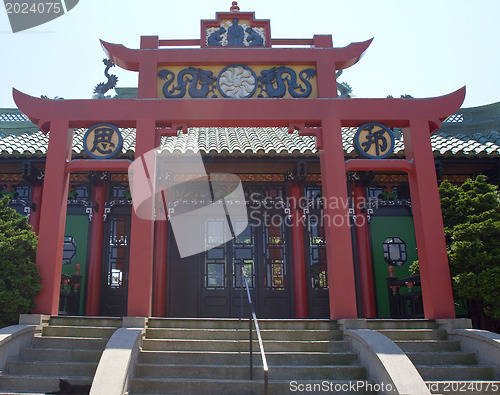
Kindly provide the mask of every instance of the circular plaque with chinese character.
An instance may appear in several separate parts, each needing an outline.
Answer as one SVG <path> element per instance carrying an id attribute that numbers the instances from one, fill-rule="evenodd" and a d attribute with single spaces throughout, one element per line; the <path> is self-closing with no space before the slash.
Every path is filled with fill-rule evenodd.
<path id="1" fill-rule="evenodd" d="M 359 127 L 354 137 L 353 144 L 358 153 L 363 156 L 370 159 L 380 159 L 385 158 L 391 154 L 394 150 L 395 140 L 393 132 L 383 124 L 373 122 L 371 123 L 366 123 Z"/>
<path id="2" fill-rule="evenodd" d="M 95 125 L 88 129 L 84 137 L 83 142 L 84 150 L 90 157 L 98 159 L 105 159 L 115 157 L 121 150 L 123 141 L 122 136 L 118 128 L 111 124 L 105 123 L 101 123 Z"/>

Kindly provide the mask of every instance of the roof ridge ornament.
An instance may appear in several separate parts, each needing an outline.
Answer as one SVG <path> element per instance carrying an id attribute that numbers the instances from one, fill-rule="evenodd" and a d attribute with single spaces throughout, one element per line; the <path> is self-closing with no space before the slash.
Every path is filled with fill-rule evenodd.
<path id="1" fill-rule="evenodd" d="M 240 11 L 240 7 L 238 5 L 237 1 L 233 1 L 232 4 L 232 6 L 230 8 L 230 12 L 238 12 Z"/>
<path id="2" fill-rule="evenodd" d="M 100 83 L 95 86 L 93 94 L 94 92 L 93 98 L 96 99 L 109 98 L 112 96 L 104 96 L 108 91 L 116 87 L 118 81 L 118 77 L 114 74 L 109 74 L 108 72 L 110 68 L 115 67 L 115 64 L 110 60 L 104 57 L 103 62 L 106 67 L 104 73 L 108 80 L 107 82 Z"/>

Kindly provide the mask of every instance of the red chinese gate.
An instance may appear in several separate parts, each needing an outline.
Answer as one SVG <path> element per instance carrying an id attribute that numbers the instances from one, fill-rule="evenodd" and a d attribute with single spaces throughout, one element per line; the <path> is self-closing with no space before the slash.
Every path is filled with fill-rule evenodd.
<path id="1" fill-rule="evenodd" d="M 43 289 L 36 301 L 38 313 L 57 314 L 69 176 L 74 171 L 126 171 L 130 163 L 126 160 L 100 159 L 71 160 L 73 128 L 87 128 L 104 121 L 122 128 L 136 128 L 136 159 L 158 146 L 160 137 L 193 127 L 265 126 L 286 127 L 303 135 L 314 135 L 319 149 L 324 197 L 348 201 L 346 171 L 400 171 L 408 174 L 414 215 L 425 316 L 430 319 L 454 317 L 454 308 L 430 135 L 440 127 L 442 121 L 460 107 L 465 95 L 465 88 L 443 97 L 424 99 L 351 99 L 338 97 L 335 72 L 354 65 L 372 42 L 354 43 L 344 48 L 334 48 L 330 35 L 316 35 L 311 39 L 272 39 L 269 20 L 254 20 L 254 13 L 242 12 L 233 6 L 230 13 L 217 13 L 216 20 L 202 21 L 201 40 L 161 40 L 156 36 L 142 36 L 140 49 L 133 50 L 123 46 L 102 42 L 104 50 L 113 62 L 125 69 L 139 72 L 138 98 L 115 100 L 50 100 L 34 98 L 14 89 L 13 96 L 19 108 L 47 134 L 50 130 L 39 230 L 37 264 L 43 279 Z M 166 243 L 155 243 L 154 234 L 160 240 L 166 240 L 166 222 L 142 220 L 132 212 L 128 304 L 127 316 L 148 316 L 152 314 L 153 260 L 166 262 Z M 328 262 L 330 313 L 332 319 L 357 318 L 353 256 L 351 247 L 351 230 L 348 222 L 326 225 L 326 250 Z M 390 128 L 403 128 L 406 159 L 344 159 L 341 127 L 357 127 L 367 122 L 379 122 Z M 307 310 L 303 243 L 293 243 L 296 317 L 307 317 Z M 88 314 L 98 314 L 101 250 L 94 248 L 90 258 Z M 325 205 L 325 217 L 346 217 L 345 207 Z M 287 71 L 285 92 L 279 91 L 279 80 L 266 80 L 272 70 L 275 74 Z M 103 224 L 97 219 L 92 225 L 92 239 L 98 241 L 102 238 Z M 361 285 L 371 283 L 370 272 L 361 259 Z M 241 74 L 250 82 L 250 89 L 241 91 L 236 77 Z M 193 79 L 196 72 L 199 83 L 182 86 L 183 76 L 189 74 Z M 155 300 L 165 300 L 164 286 L 157 282 Z M 300 240 L 303 236 L 295 220 L 291 236 Z M 306 48 L 277 48 L 273 45 L 310 46 Z M 103 202 L 102 192 L 97 189 L 95 199 Z M 99 204 L 96 218 L 102 217 L 103 204 Z M 171 48 L 176 46 L 197 46 L 197 49 Z M 292 86 L 293 74 L 298 83 Z M 178 85 L 171 84 L 176 75 Z"/>

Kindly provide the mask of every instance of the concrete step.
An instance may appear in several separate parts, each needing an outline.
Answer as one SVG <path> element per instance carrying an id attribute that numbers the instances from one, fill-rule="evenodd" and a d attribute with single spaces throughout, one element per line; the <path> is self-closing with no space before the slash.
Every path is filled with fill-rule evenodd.
<path id="1" fill-rule="evenodd" d="M 500 392 L 500 381 L 463 380 L 455 381 L 451 380 L 441 381 L 426 381 L 426 384 L 431 393 L 435 394 L 460 395 L 458 394 L 469 395 L 498 395 Z"/>
<path id="2" fill-rule="evenodd" d="M 108 338 L 96 338 L 74 337 L 51 337 L 45 336 L 43 337 L 35 336 L 33 340 L 33 348 L 49 348 L 72 349 L 84 349 L 103 350 L 108 342 Z"/>
<path id="3" fill-rule="evenodd" d="M 15 393 L 45 393 L 59 390 L 59 379 L 65 379 L 74 385 L 90 385 L 97 368 L 98 363 L 109 338 L 121 325 L 121 319 L 93 317 L 51 317 L 49 326 L 44 327 L 41 334 L 35 335 L 31 347 L 22 348 L 19 356 L 8 361 L 5 370 L 0 376 L 0 392 Z"/>
<path id="4" fill-rule="evenodd" d="M 256 334 L 253 330 L 254 370 L 255 381 L 249 381 L 248 322 L 232 319 L 150 319 L 133 379 L 131 393 L 136 394 L 205 394 L 209 393 L 224 394 L 263 394 L 263 374 Z M 290 393 L 290 380 L 302 380 L 301 385 L 326 385 L 325 379 L 341 385 L 366 380 L 367 374 L 365 367 L 357 365 L 358 356 L 351 351 L 349 342 L 345 341 L 337 323 L 327 320 L 259 320 L 267 360 L 270 367 L 269 394 Z M 353 392 L 348 389 L 335 393 L 367 393 L 358 388 Z M 307 393 L 316 393 L 308 387 Z"/>
<path id="5" fill-rule="evenodd" d="M 249 333 L 248 329 L 208 329 L 186 328 L 148 328 L 146 331 L 146 338 L 151 339 L 208 339 L 221 340 L 226 339 L 241 340 L 245 340 L 249 338 Z M 343 333 L 339 330 L 311 330 L 291 329 L 284 330 L 264 329 L 260 331 L 263 341 L 272 340 L 303 340 L 307 339 L 324 340 L 343 340 Z M 254 329 L 252 335 L 253 339 L 258 338 Z"/>
<path id="6" fill-rule="evenodd" d="M 73 376 L 47 376 L 25 375 L 20 375 L 0 374 L 0 392 L 12 393 L 16 394 L 23 393 L 45 393 L 59 390 L 59 379 L 64 379 L 75 385 L 91 385 L 93 377 Z"/>
<path id="7" fill-rule="evenodd" d="M 122 326 L 122 318 L 106 317 L 93 317 L 71 316 L 51 316 L 50 319 L 50 326 L 80 326 L 103 327 L 113 327 L 118 328 Z"/>
<path id="8" fill-rule="evenodd" d="M 434 365 L 473 365 L 477 364 L 477 358 L 475 353 L 457 352 L 408 352 L 407 355 L 411 361 L 415 364 L 423 365 L 432 363 Z"/>
<path id="9" fill-rule="evenodd" d="M 97 367 L 97 363 L 87 362 L 78 362 L 60 361 L 56 362 L 52 361 L 31 361 L 29 362 L 17 360 L 10 360 L 7 366 L 7 373 L 13 375 L 28 375 L 51 376 L 80 376 L 89 377 L 94 376 Z"/>
<path id="10" fill-rule="evenodd" d="M 165 318 L 149 318 L 148 323 L 148 328 L 187 328 L 210 329 L 244 329 L 248 330 L 248 320 L 231 319 L 197 318 L 187 319 Z M 334 330 L 339 328 L 337 322 L 326 320 L 274 320 L 258 319 L 260 329 L 297 329 L 307 330 L 311 329 L 322 330 Z"/>
<path id="11" fill-rule="evenodd" d="M 444 380 L 442 381 L 451 380 L 492 380 L 496 379 L 496 376 L 494 367 L 477 365 L 414 365 L 424 380 Z"/>
<path id="12" fill-rule="evenodd" d="M 437 326 L 434 320 L 417 319 L 399 320 L 383 319 L 367 319 L 367 328 L 373 330 L 396 329 L 436 329 Z"/>
<path id="13" fill-rule="evenodd" d="M 20 356 L 23 361 L 69 361 L 92 362 L 98 362 L 102 354 L 101 350 L 70 349 L 51 348 L 22 348 Z"/>
<path id="14" fill-rule="evenodd" d="M 97 338 L 104 338 L 108 339 L 118 329 L 115 327 L 104 327 L 84 326 L 80 327 L 76 326 L 51 326 L 43 327 L 42 336 L 63 337 L 74 337 Z"/>
<path id="15" fill-rule="evenodd" d="M 337 330 L 339 329 L 338 323 L 335 321 L 315 319 L 307 320 L 294 319 L 286 320 L 264 319 L 259 319 L 258 321 L 260 329 L 263 330 L 273 329 L 280 330 Z"/>
<path id="16" fill-rule="evenodd" d="M 139 363 L 162 364 L 216 364 L 247 365 L 249 360 L 249 354 L 246 352 L 222 352 L 212 351 L 208 352 L 186 351 L 143 351 L 139 355 Z M 356 363 L 358 359 L 357 354 L 350 352 L 329 353 L 307 352 L 302 353 L 280 352 L 265 352 L 269 366 L 288 365 L 351 365 Z M 253 358 L 260 358 L 256 354 Z"/>
<path id="17" fill-rule="evenodd" d="M 197 340 L 193 339 L 189 340 L 177 339 L 145 339 L 142 346 L 144 350 L 169 351 L 179 350 L 196 351 L 238 351 L 245 352 L 249 349 L 249 344 L 248 340 Z M 346 341 L 314 341 L 268 341 L 264 343 L 264 348 L 265 352 L 279 351 L 300 352 L 341 352 L 350 350 L 350 344 Z M 254 350 L 258 352 L 258 343 L 254 340 Z"/>
<path id="18" fill-rule="evenodd" d="M 393 342 L 398 345 L 404 352 L 448 352 L 459 351 L 461 350 L 461 346 L 459 341 L 444 340 L 424 340 L 416 341 L 412 340 L 406 341 L 402 340 L 398 340 Z"/>
<path id="19" fill-rule="evenodd" d="M 187 318 L 183 319 L 171 318 L 149 318 L 147 324 L 148 328 L 186 328 L 209 329 L 244 329 L 248 330 L 248 321 L 244 321 L 236 319 L 225 319 L 203 318 Z"/>
<path id="20" fill-rule="evenodd" d="M 201 379 L 242 380 L 249 379 L 249 366 L 239 365 L 204 365 L 194 364 L 190 365 L 170 364 L 136 364 L 136 378 L 146 378 L 165 379 L 178 378 Z M 356 380 L 366 378 L 366 368 L 359 366 L 273 366 L 270 375 L 273 379 L 282 380 L 319 380 L 327 378 L 337 380 Z M 263 380 L 263 374 L 262 365 L 256 364 L 253 369 L 255 379 L 259 380 Z"/>
<path id="21" fill-rule="evenodd" d="M 204 394 L 236 395 L 234 394 L 243 395 L 249 394 L 254 395 L 264 393 L 264 386 L 263 381 L 237 380 L 197 380 L 175 379 L 166 380 L 158 379 L 133 379 L 131 385 L 131 392 L 133 395 L 146 394 L 160 394 L 164 395 L 175 394 L 206 395 Z M 335 380 L 310 380 L 304 382 L 285 380 L 269 380 L 269 394 L 307 393 L 308 394 L 323 393 L 348 394 L 376 394 L 376 391 L 367 390 L 366 381 L 359 381 L 362 387 L 358 387 L 351 391 L 349 390 L 350 386 L 356 385 L 357 381 Z M 374 383 L 368 382 L 368 385 L 374 385 Z M 316 387 L 317 391 L 313 391 Z"/>
<path id="22" fill-rule="evenodd" d="M 394 341 L 401 340 L 447 340 L 447 333 L 445 330 L 429 329 L 385 329 L 383 330 L 378 330 L 378 332 L 386 336 L 390 339 Z"/>

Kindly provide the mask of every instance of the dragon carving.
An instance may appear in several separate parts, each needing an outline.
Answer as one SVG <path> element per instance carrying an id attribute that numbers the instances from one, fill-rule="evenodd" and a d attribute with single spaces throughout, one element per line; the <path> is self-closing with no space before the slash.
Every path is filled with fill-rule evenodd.
<path id="1" fill-rule="evenodd" d="M 105 98 L 105 93 L 112 89 L 117 85 L 118 79 L 116 75 L 108 73 L 110 68 L 116 66 L 111 60 L 104 58 L 103 62 L 106 66 L 104 73 L 108 80 L 106 83 L 99 83 L 94 89 L 94 98 Z"/>
<path id="2" fill-rule="evenodd" d="M 166 98 L 181 98 L 185 96 L 187 89 L 189 94 L 193 98 L 205 98 L 209 93 L 214 92 L 216 79 L 213 74 L 213 72 L 193 67 L 189 67 L 180 71 L 177 76 L 177 85 L 170 87 L 175 80 L 175 76 L 173 72 L 169 70 L 160 70 L 158 74 L 159 78 L 165 81 L 162 89 L 163 93 Z M 189 88 L 187 88 L 188 82 L 189 84 Z M 212 97 L 216 97 L 215 93 Z"/>
<path id="3" fill-rule="evenodd" d="M 312 84 L 308 81 L 316 75 L 316 71 L 311 68 L 303 70 L 299 72 L 299 77 L 305 86 L 305 89 L 301 84 L 297 83 L 297 74 L 293 69 L 283 66 L 279 66 L 267 70 L 263 70 L 258 78 L 260 90 L 259 97 L 264 97 L 262 93 L 265 92 L 267 96 L 273 98 L 282 97 L 286 94 L 287 88 L 290 95 L 295 98 L 304 98 L 309 96 L 312 91 Z"/>
<path id="4" fill-rule="evenodd" d="M 352 89 L 350 85 L 344 82 L 337 82 L 337 89 L 340 94 L 339 98 L 349 98 L 353 97 L 352 93 Z M 336 72 L 336 79 L 337 79 L 342 75 L 343 71 L 344 70 L 340 70 Z"/>

